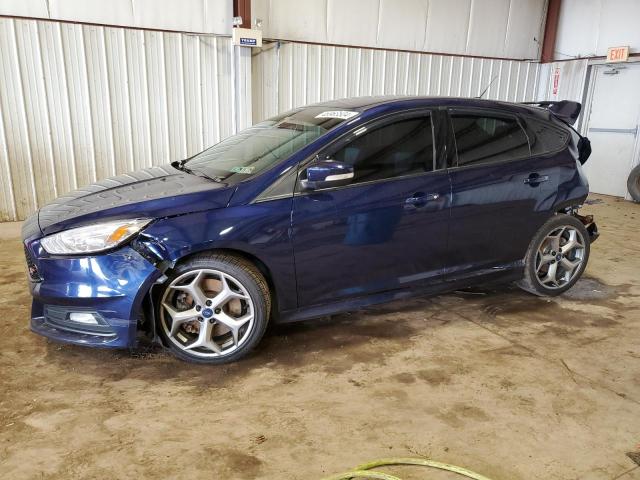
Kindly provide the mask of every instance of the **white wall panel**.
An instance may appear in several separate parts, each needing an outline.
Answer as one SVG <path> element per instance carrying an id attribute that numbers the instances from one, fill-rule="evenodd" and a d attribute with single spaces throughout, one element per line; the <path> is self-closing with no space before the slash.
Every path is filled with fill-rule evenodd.
<path id="1" fill-rule="evenodd" d="M 596 50 L 597 54 L 606 55 L 608 47 L 624 45 L 629 45 L 633 53 L 640 53 L 640 1 L 636 0 L 601 0 L 599 24 Z"/>
<path id="2" fill-rule="evenodd" d="M 234 58 L 234 49 L 229 38 L 105 27 L 45 21 L 0 18 L 0 220 L 23 219 L 37 208 L 57 196 L 108 176 L 184 158 L 249 125 L 251 117 L 250 49 L 241 49 Z"/>
<path id="3" fill-rule="evenodd" d="M 358 19 L 357 23 L 358 35 L 364 45 L 376 45 L 377 41 L 379 16 L 379 9 L 378 7 L 380 0 L 327 0 L 327 18 L 332 19 L 327 24 L 327 37 L 332 39 L 335 44 L 348 44 L 353 41 L 354 18 Z M 263 11 L 252 11 L 254 17 L 259 17 L 265 13 L 266 2 L 253 0 L 253 8 L 260 7 Z"/>
<path id="4" fill-rule="evenodd" d="M 512 101 L 530 101 L 537 100 L 540 65 L 534 62 L 484 59 L 368 49 L 313 45 L 292 43 L 268 44 L 262 52 L 256 51 L 253 56 L 253 115 L 254 122 L 298 106 L 331 99 L 355 96 L 380 95 L 435 95 L 469 97 L 478 96 L 494 78 L 484 98 Z"/>
<path id="5" fill-rule="evenodd" d="M 236 132 L 252 124 L 252 61 L 252 49 L 243 47 L 235 47 L 239 53 L 234 56 L 235 65 L 236 89 L 233 96 L 235 99 L 235 112 L 233 117 L 235 120 L 235 130 Z"/>
<path id="6" fill-rule="evenodd" d="M 640 29 L 638 25 L 640 18 L 640 1 L 636 0 L 563 0 L 561 5 L 555 51 L 555 58 L 561 60 L 579 57 L 602 56 L 606 55 L 608 47 L 629 45 L 632 53 L 640 53 Z"/>
<path id="7" fill-rule="evenodd" d="M 422 0 L 380 0 L 379 7 L 379 14 L 377 34 L 377 43 L 385 48 L 395 49 L 422 50 L 425 44 L 426 22 L 428 15 L 428 7 L 429 3 Z M 407 36 L 407 32 L 412 33 Z"/>
<path id="8" fill-rule="evenodd" d="M 66 89 L 61 94 L 66 95 L 72 117 L 71 125 L 74 154 L 74 159 L 76 166 L 76 181 L 80 187 L 96 180 L 96 174 L 94 128 L 90 107 L 90 102 L 86 55 L 86 44 L 82 29 L 80 25 L 61 24 L 61 39 L 66 79 Z M 38 99 L 31 99 L 25 102 L 25 108 L 40 100 Z M 24 23 L 21 21 L 14 21 L 15 24 Z"/>
<path id="9" fill-rule="evenodd" d="M 7 15 L 79 22 L 153 29 L 205 33 L 230 34 L 233 13 L 232 0 L 66 0 L 1 0 L 0 5 L 0 15 Z"/>
<path id="10" fill-rule="evenodd" d="M 79 70 L 86 66 L 86 77 L 82 78 L 86 84 L 86 91 L 88 98 L 87 112 L 89 120 L 86 125 L 91 126 L 94 171 L 90 180 L 94 182 L 96 178 L 103 178 L 115 175 L 116 167 L 115 163 L 113 125 L 106 60 L 106 50 L 104 40 L 104 31 L 103 27 L 85 26 L 78 32 L 84 43 L 84 58 L 77 57 Z"/>
<path id="11" fill-rule="evenodd" d="M 300 0 L 286 1 L 266 1 L 252 4 L 252 13 L 255 17 L 263 19 L 263 31 L 269 36 L 277 38 L 291 38 L 321 41 L 327 34 L 327 7 L 326 0 Z M 253 9 L 258 6 L 258 10 Z"/>
<path id="12" fill-rule="evenodd" d="M 66 192 L 78 187 L 70 105 L 70 101 L 67 92 L 68 84 L 62 42 L 61 24 L 52 22 L 37 22 L 40 42 L 44 84 L 45 89 L 44 96 L 47 107 L 47 119 L 52 141 L 52 152 L 51 156 L 56 182 L 56 193 Z"/>
<path id="13" fill-rule="evenodd" d="M 304 0 L 252 0 L 252 16 L 263 20 L 263 31 L 265 38 L 351 46 L 431 52 L 472 56 L 485 56 L 521 59 L 539 59 L 540 46 L 547 4 L 545 0 Z"/>
<path id="14" fill-rule="evenodd" d="M 539 100 L 549 100 L 553 101 L 562 100 L 570 100 L 579 102 L 583 102 L 583 97 L 589 60 L 585 59 L 580 60 L 564 61 L 544 64 L 541 73 L 540 89 L 538 95 Z M 556 70 L 558 74 L 558 86 L 556 94 L 553 87 L 554 77 Z"/>
<path id="15" fill-rule="evenodd" d="M 547 9 L 546 1 L 542 3 L 538 0 L 516 0 L 510 2 L 509 13 L 507 21 L 507 28 L 505 40 L 504 56 L 511 58 L 518 58 L 522 56 L 522 46 L 527 45 L 529 53 L 533 53 L 535 58 L 539 58 L 545 26 Z"/>
<path id="16" fill-rule="evenodd" d="M 4 66 L 0 70 L 0 111 L 2 112 L 7 153 L 9 162 L 9 169 L 2 175 L 3 183 L 10 180 L 14 196 L 14 204 L 12 208 L 16 210 L 16 215 L 22 217 L 35 208 L 38 202 L 34 180 L 29 131 L 24 100 L 24 91 L 20 71 L 20 59 L 18 53 L 17 35 L 15 23 L 11 23 L 0 28 L 0 64 Z M 3 205 L 1 210 L 3 219 L 8 219 L 9 205 Z"/>
<path id="17" fill-rule="evenodd" d="M 0 168 L 3 173 L 0 183 L 0 204 L 3 208 L 0 212 L 0 221 L 6 221 L 17 218 L 16 207 L 16 198 L 13 189 L 13 180 L 9 163 L 9 156 L 7 142 L 7 137 L 5 132 L 3 115 L 2 114 L 2 105 L 0 102 Z M 4 80 L 0 75 L 0 81 Z"/>
<path id="18" fill-rule="evenodd" d="M 458 53 L 462 54 L 466 53 L 467 43 L 467 36 L 469 29 L 469 22 L 471 11 L 471 6 L 472 0 L 458 0 L 453 2 L 443 1 L 433 1 L 429 2 L 429 14 L 427 18 L 425 47 L 429 46 L 429 51 L 447 53 Z"/>
<path id="19" fill-rule="evenodd" d="M 56 195 L 55 172 L 52 167 L 51 141 L 48 124 L 46 103 L 38 103 L 25 110 L 26 130 L 26 138 L 29 142 L 29 155 L 31 164 L 29 169 L 33 176 L 32 185 L 35 189 L 35 197 L 37 202 L 42 198 L 49 198 Z M 16 47 L 20 53 L 17 57 L 19 68 L 18 72 L 23 96 L 21 100 L 32 97 L 37 98 L 43 96 L 44 90 L 42 65 L 36 23 L 27 24 L 21 23 L 15 25 Z"/>
<path id="20" fill-rule="evenodd" d="M 471 6 L 470 19 L 468 30 L 466 50 L 469 50 L 475 44 L 475 54 L 489 56 L 496 56 L 496 52 L 504 52 L 505 43 L 511 4 L 511 0 L 483 0 L 472 2 Z M 504 19 L 504 21 L 496 22 L 496 18 Z M 489 24 L 493 27 L 490 29 L 486 28 Z"/>

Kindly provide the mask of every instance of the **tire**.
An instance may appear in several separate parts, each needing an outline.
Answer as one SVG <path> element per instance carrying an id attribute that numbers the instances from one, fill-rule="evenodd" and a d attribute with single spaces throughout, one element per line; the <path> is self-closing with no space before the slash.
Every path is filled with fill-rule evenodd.
<path id="1" fill-rule="evenodd" d="M 271 300 L 268 284 L 258 269 L 248 260 L 233 255 L 217 253 L 208 253 L 195 256 L 178 265 L 168 277 L 155 305 L 156 311 L 157 330 L 163 342 L 177 358 L 190 362 L 204 364 L 222 364 L 236 361 L 248 354 L 259 342 L 265 333 L 270 316 Z"/>
<path id="2" fill-rule="evenodd" d="M 516 284 L 524 290 L 539 296 L 557 296 L 571 288 L 581 276 L 585 269 L 589 258 L 590 250 L 589 234 L 583 224 L 575 217 L 565 214 L 556 214 L 541 227 L 532 239 L 525 258 L 525 265 L 524 278 Z M 574 247 L 570 248 L 572 239 L 577 241 Z"/>
<path id="3" fill-rule="evenodd" d="M 627 188 L 633 200 L 640 203 L 640 164 L 633 168 L 628 178 L 627 183 Z"/>

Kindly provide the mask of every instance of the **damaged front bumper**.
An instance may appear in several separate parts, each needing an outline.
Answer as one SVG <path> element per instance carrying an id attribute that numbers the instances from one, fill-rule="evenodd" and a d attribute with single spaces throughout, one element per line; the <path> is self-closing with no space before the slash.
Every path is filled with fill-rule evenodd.
<path id="1" fill-rule="evenodd" d="M 33 297 L 30 326 L 32 331 L 56 341 L 91 346 L 120 348 L 135 346 L 137 339 L 137 329 L 142 309 L 143 298 L 161 273 L 153 264 L 130 246 L 126 246 L 111 252 L 90 256 L 55 256 L 47 254 L 37 240 L 25 243 L 31 293 Z"/>

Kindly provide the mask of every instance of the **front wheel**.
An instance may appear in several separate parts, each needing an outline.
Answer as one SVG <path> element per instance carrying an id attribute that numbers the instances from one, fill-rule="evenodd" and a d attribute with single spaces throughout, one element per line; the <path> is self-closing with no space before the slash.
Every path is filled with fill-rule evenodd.
<path id="1" fill-rule="evenodd" d="M 247 354 L 261 339 L 266 329 L 270 311 L 270 297 L 268 285 L 258 269 L 245 259 L 230 255 L 213 253 L 196 256 L 178 265 L 167 281 L 156 308 L 159 334 L 175 355 L 183 360 L 199 363 L 220 364 L 235 361 Z"/>
<path id="2" fill-rule="evenodd" d="M 535 235 L 530 245 L 525 258 L 525 271 L 524 278 L 517 284 L 522 288 L 531 293 L 542 296 L 555 296 L 564 292 L 573 286 L 585 270 L 590 252 L 590 242 L 588 232 L 582 223 L 573 216 L 564 214 L 557 214 L 545 223 Z"/>

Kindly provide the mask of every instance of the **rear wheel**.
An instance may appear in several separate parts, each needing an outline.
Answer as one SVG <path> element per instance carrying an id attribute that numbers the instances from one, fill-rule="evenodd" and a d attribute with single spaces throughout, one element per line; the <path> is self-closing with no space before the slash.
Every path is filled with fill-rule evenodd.
<path id="1" fill-rule="evenodd" d="M 525 290 L 540 296 L 555 296 L 564 292 L 573 286 L 585 270 L 590 252 L 590 243 L 588 233 L 583 224 L 573 216 L 564 214 L 558 214 L 545 223 L 534 236 L 525 258 L 525 275 L 518 285 Z"/>
<path id="2" fill-rule="evenodd" d="M 246 355 L 261 339 L 266 329 L 270 310 L 270 296 L 266 281 L 253 264 L 241 258 L 224 254 L 206 254 L 194 257 L 177 267 L 167 281 L 157 306 L 158 330 L 165 343 L 177 357 L 191 362 L 217 364 L 232 362 Z"/>
<path id="3" fill-rule="evenodd" d="M 629 192 L 631 196 L 635 202 L 640 202 L 640 165 L 637 165 L 631 172 L 628 178 L 627 183 L 627 187 Z"/>

